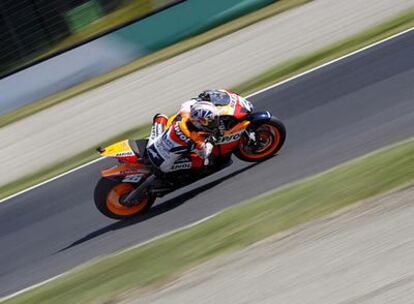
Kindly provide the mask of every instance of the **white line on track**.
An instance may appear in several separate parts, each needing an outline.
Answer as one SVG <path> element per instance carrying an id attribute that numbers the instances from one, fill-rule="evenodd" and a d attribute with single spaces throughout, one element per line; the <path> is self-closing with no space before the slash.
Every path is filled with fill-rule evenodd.
<path id="1" fill-rule="evenodd" d="M 295 79 L 299 78 L 320 69 L 337 62 L 345 59 L 354 55 L 362 52 L 383 43 L 398 37 L 407 33 L 414 30 L 414 26 L 408 29 L 384 39 L 347 54 L 311 69 L 301 73 L 282 81 L 264 88 L 251 94 L 245 97 L 248 98 L 257 95 L 278 86 L 280 86 Z"/>
<path id="2" fill-rule="evenodd" d="M 280 82 L 272 85 L 246 96 L 248 98 L 257 95 L 273 88 L 284 84 L 288 82 L 306 75 L 329 65 L 347 58 L 383 43 L 398 37 L 414 30 L 414 26 L 406 30 L 374 43 L 350 53 L 311 69 Z M 119 252 L 115 254 L 118 254 L 142 246 L 152 241 L 156 240 L 174 233 L 197 225 L 220 214 L 222 211 L 219 212 L 197 221 L 169 232 L 168 232 Z M 24 193 L 71 173 L 97 162 L 103 159 L 103 157 L 97 159 L 61 174 L 57 176 L 12 195 L 1 200 L 0 203 Z M 68 273 L 73 270 L 69 271 L 42 282 L 19 291 L 6 297 L 0 298 L 0 302 L 1 302 L 45 284 Z"/>
<path id="3" fill-rule="evenodd" d="M 51 281 L 52 281 L 69 273 L 70 271 L 61 274 L 44 281 L 21 290 L 13 294 L 0 298 L 0 303 L 1 303 L 12 298 L 21 294 L 25 292 L 36 288 L 46 284 Z"/>
<path id="4" fill-rule="evenodd" d="M 76 171 L 99 161 L 105 158 L 106 157 L 101 157 L 94 160 L 72 169 L 56 176 L 38 184 L 32 186 L 16 193 L 0 200 L 0 203 L 4 202 L 10 199 L 29 191 L 39 187 L 45 184 Z"/>

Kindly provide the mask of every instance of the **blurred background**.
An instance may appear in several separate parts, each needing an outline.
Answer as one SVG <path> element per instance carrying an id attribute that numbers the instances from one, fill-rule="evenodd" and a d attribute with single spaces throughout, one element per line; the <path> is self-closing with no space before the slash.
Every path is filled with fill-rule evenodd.
<path id="1" fill-rule="evenodd" d="M 234 303 L 412 303 L 414 286 L 414 221 L 414 169 L 414 130 L 414 23 L 414 0 L 66 0 L 2 0 L 0 4 L 0 160 L 0 261 L 0 299 L 61 274 L 87 262 L 157 238 L 157 242 L 116 257 L 131 259 L 98 263 L 94 271 L 83 267 L 66 281 L 56 281 L 12 299 L 8 303 L 64 304 L 81 303 L 137 303 L 136 294 L 188 274 L 190 283 L 169 293 L 157 294 L 146 303 Z M 205 88 L 232 88 L 253 102 L 257 111 L 265 110 L 281 118 L 288 130 L 288 140 L 278 156 L 253 165 L 234 158 L 234 163 L 220 173 L 159 199 L 147 215 L 130 221 L 115 222 L 101 215 L 93 203 L 94 188 L 102 170 L 114 164 L 108 159 L 98 160 L 97 146 L 110 144 L 122 139 L 147 137 L 150 120 L 156 112 L 175 113 L 181 104 Z M 216 268 L 204 268 L 196 278 L 192 267 L 220 254 L 225 258 Z M 320 65 L 398 33 L 395 37 L 328 65 Z M 198 230 L 177 232 L 165 241 L 158 238 L 189 225 Z M 281 238 L 268 239 L 258 247 L 237 251 L 278 233 Z M 358 207 L 340 216 L 340 208 L 350 208 L 352 203 Z M 406 142 L 386 149 L 382 148 L 401 141 Z M 356 161 L 352 159 L 382 149 Z M 130 302 L 123 301 L 130 290 Z M 234 251 L 234 256 L 223 256 Z"/>
<path id="2" fill-rule="evenodd" d="M 0 115 L 16 110 L 33 102 L 65 90 L 83 82 L 111 71 L 130 62 L 187 38 L 206 31 L 216 26 L 277 1 L 273 0 L 186 0 L 73 0 L 69 1 L 57 0 L 6 0 L 0 2 L 0 92 Z M 17 83 L 25 90 L 16 90 Z"/>
<path id="3" fill-rule="evenodd" d="M 38 60 L 75 46 L 92 38 L 103 34 L 116 28 L 165 8 L 183 0 L 50 0 L 5 0 L 0 2 L 0 78 L 14 72 L 20 68 Z"/>

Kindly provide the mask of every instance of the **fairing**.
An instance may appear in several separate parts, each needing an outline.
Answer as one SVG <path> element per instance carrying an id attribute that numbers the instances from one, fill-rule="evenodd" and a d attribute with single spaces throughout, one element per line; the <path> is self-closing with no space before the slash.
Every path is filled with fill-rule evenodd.
<path id="1" fill-rule="evenodd" d="M 132 163 L 126 163 L 107 169 L 101 171 L 101 175 L 104 177 L 123 177 L 133 175 L 139 175 L 146 176 L 150 174 L 150 167 L 149 169 L 146 165 L 139 163 L 134 164 Z"/>
<path id="2" fill-rule="evenodd" d="M 220 115 L 228 115 L 233 116 L 238 119 L 242 119 L 243 118 L 253 111 L 253 107 L 251 103 L 242 97 L 236 94 L 228 92 L 227 90 L 227 93 L 229 97 L 229 103 L 224 105 L 216 105 L 220 112 Z"/>

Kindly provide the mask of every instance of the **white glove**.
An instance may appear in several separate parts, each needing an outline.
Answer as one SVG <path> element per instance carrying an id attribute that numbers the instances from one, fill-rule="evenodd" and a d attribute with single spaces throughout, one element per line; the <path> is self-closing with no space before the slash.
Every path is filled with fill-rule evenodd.
<path id="1" fill-rule="evenodd" d="M 200 156 L 204 161 L 204 165 L 208 165 L 209 162 L 208 159 L 212 152 L 213 148 L 214 147 L 212 143 L 208 142 L 204 144 L 203 148 L 200 152 L 199 154 Z"/>

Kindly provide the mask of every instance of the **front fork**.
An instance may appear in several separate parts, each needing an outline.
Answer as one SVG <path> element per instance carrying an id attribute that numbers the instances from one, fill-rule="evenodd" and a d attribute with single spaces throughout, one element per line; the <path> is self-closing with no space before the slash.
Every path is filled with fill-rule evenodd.
<path id="1" fill-rule="evenodd" d="M 248 138 L 249 140 L 248 139 L 248 144 L 251 144 L 252 142 L 255 143 L 256 141 L 256 135 L 254 131 L 249 131 L 247 128 L 244 132 Z"/>
<path id="2" fill-rule="evenodd" d="M 121 203 L 126 206 L 129 207 L 133 206 L 134 203 L 139 200 L 143 199 L 143 198 L 146 194 L 145 195 L 144 190 L 148 187 L 155 181 L 156 177 L 154 174 L 151 174 L 146 180 L 135 189 L 128 194 L 122 201 Z"/>

